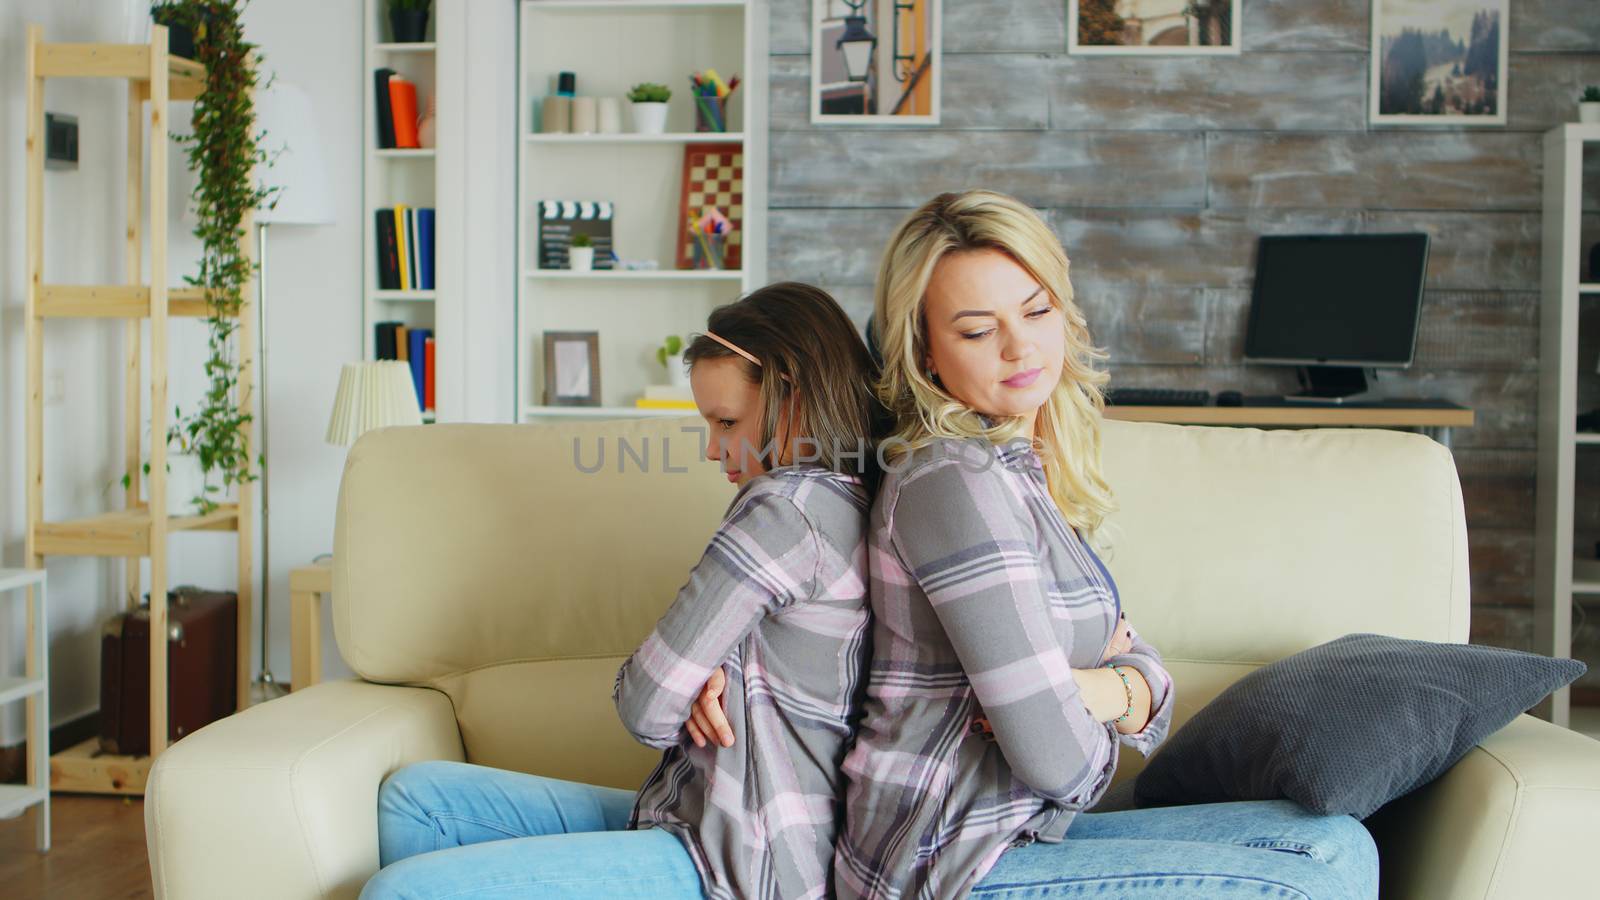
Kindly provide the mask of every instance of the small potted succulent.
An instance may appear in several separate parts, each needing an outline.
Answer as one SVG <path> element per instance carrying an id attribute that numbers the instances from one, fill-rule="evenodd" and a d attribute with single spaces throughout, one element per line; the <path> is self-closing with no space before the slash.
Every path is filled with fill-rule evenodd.
<path id="1" fill-rule="evenodd" d="M 569 268 L 574 271 L 591 271 L 593 267 L 594 248 L 592 238 L 585 234 L 578 234 L 573 237 L 569 251 Z"/>
<path id="2" fill-rule="evenodd" d="M 659 134 L 664 133 L 671 90 L 665 84 L 651 83 L 635 84 L 627 95 L 632 104 L 634 132 L 644 134 Z"/>
<path id="3" fill-rule="evenodd" d="M 689 385 L 689 374 L 684 364 L 683 353 L 685 346 L 679 335 L 669 335 L 655 353 L 658 361 L 667 370 L 670 385 L 683 387 Z"/>
<path id="4" fill-rule="evenodd" d="M 397 43 L 420 43 L 426 40 L 427 29 L 431 0 L 388 0 L 388 13 L 393 35 L 393 41 Z"/>
<path id="5" fill-rule="evenodd" d="M 1600 123 L 1600 85 L 1588 85 L 1578 100 L 1579 114 L 1579 122 L 1593 124 Z"/>

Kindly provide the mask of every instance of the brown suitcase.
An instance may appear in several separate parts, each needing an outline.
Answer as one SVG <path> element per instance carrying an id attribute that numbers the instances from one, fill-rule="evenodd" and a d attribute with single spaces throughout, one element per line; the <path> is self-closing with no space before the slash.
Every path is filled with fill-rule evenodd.
<path id="1" fill-rule="evenodd" d="M 168 592 L 168 740 L 169 744 L 213 721 L 236 712 L 237 618 L 237 593 L 213 592 L 182 586 Z M 150 624 L 147 595 L 138 610 L 113 616 L 102 631 L 102 646 L 100 748 L 106 752 L 135 756 L 150 754 L 149 708 Z"/>

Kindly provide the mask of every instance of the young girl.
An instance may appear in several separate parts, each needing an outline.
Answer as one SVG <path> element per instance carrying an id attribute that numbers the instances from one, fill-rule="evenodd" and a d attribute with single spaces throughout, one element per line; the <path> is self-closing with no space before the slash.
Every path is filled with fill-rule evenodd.
<path id="1" fill-rule="evenodd" d="M 1376 849 L 1363 827 L 1351 817 L 1317 817 L 1284 800 L 1080 815 L 1102 798 L 1115 771 L 1119 744 L 1148 754 L 1163 740 L 1171 721 L 1175 689 L 1158 653 L 1127 624 L 1117 586 L 1089 543 L 1115 504 L 1099 461 L 1104 374 L 1072 292 L 1065 252 L 1038 214 L 1012 198 L 984 191 L 941 195 L 913 213 L 891 240 L 879 271 L 874 318 L 883 365 L 877 392 L 899 424 L 885 441 L 886 474 L 874 502 L 869 542 L 874 651 L 861 730 L 846 760 L 848 814 L 836 857 L 835 884 L 839 897 L 1079 896 L 1376 897 Z"/>
<path id="2" fill-rule="evenodd" d="M 432 762 L 406 767 L 386 781 L 379 796 L 381 869 L 362 893 L 363 898 L 459 896 L 485 891 L 520 897 L 822 897 L 828 894 L 842 788 L 839 766 L 859 715 L 860 684 L 869 655 L 865 541 L 871 479 L 874 369 L 855 327 L 828 294 L 805 284 L 770 285 L 711 313 L 707 328 L 685 351 L 696 406 L 711 432 L 704 451 L 739 487 L 717 532 L 673 604 L 618 673 L 613 696 L 623 723 L 636 739 L 665 753 L 638 794 L 456 763 Z"/>

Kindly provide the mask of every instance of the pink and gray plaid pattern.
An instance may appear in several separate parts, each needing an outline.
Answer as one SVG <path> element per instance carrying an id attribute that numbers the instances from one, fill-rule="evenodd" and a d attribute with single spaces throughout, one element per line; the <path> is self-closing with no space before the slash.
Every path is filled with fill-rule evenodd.
<path id="1" fill-rule="evenodd" d="M 1110 574 L 1065 520 L 1049 495 L 1038 456 L 1024 445 L 993 446 L 992 465 L 974 466 L 973 448 L 952 440 L 935 442 L 888 473 L 873 507 L 868 548 L 874 645 L 863 722 L 844 764 L 847 779 L 846 822 L 835 856 L 834 885 L 839 898 L 964 897 L 1006 849 L 1034 840 L 1060 841 L 1075 813 L 1096 803 L 1109 785 L 1121 743 L 1147 754 L 1164 738 L 1172 717 L 1173 685 L 1156 650 L 1136 635 L 1133 650 L 1112 660 L 1139 669 L 1152 688 L 1152 719 L 1138 735 L 1119 735 L 1113 724 L 1096 722 L 1080 699 L 1070 669 L 1099 666 L 1119 618 L 1120 598 Z"/>
<path id="2" fill-rule="evenodd" d="M 860 687 L 871 648 L 866 573 L 866 533 L 869 499 L 860 478 L 809 466 L 782 467 L 747 483 L 733 500 L 723 522 L 671 607 L 618 673 L 613 696 L 624 725 L 642 743 L 665 750 L 661 762 L 640 791 L 630 827 L 660 827 L 675 833 L 689 850 L 710 898 L 819 898 L 828 896 L 837 825 L 843 818 L 840 766 L 859 714 Z M 694 700 L 717 665 L 726 667 L 725 711 L 737 738 L 733 748 L 695 747 L 683 727 Z"/>

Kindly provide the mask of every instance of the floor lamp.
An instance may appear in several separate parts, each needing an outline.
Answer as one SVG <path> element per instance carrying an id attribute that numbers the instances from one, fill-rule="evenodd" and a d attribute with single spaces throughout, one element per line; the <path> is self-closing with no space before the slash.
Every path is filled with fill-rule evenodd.
<path id="1" fill-rule="evenodd" d="M 262 180 L 278 188 L 272 208 L 256 212 L 258 265 L 257 300 L 259 346 L 257 350 L 258 383 L 260 390 L 258 433 L 262 461 L 260 482 L 261 534 L 261 668 L 251 685 L 251 704 L 282 696 L 288 689 L 272 675 L 269 664 L 270 506 L 270 473 L 268 403 L 269 368 L 267 299 L 268 283 L 267 235 L 271 225 L 322 225 L 334 223 L 335 215 L 328 193 L 321 142 L 308 97 L 302 89 L 278 79 L 256 95 L 257 121 L 272 163 Z"/>

